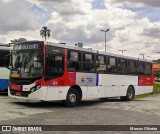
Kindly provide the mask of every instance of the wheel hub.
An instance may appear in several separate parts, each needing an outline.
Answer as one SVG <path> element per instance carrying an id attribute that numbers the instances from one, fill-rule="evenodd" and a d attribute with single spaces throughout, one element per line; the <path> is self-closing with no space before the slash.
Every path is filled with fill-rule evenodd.
<path id="1" fill-rule="evenodd" d="M 69 100 L 71 103 L 75 103 L 76 101 L 76 95 L 71 93 L 70 95 L 69 93 Z"/>

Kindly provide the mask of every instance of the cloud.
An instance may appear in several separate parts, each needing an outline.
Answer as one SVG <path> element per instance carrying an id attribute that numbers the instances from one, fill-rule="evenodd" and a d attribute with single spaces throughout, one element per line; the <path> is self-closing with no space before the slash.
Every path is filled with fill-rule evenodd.
<path id="1" fill-rule="evenodd" d="M 99 30 L 110 28 L 110 30 L 107 34 L 107 48 L 108 52 L 122 54 L 117 50 L 122 49 L 127 49 L 126 55 L 143 58 L 138 54 L 142 53 L 154 55 L 154 50 L 155 52 L 154 46 L 158 46 L 159 42 L 157 40 L 158 30 L 157 34 L 153 34 L 159 26 L 159 22 L 156 24 L 150 22 L 148 18 L 137 18 L 138 13 L 127 9 L 123 9 L 123 7 L 125 0 L 122 0 L 121 3 L 115 4 L 119 1 L 114 0 L 109 0 L 111 1 L 106 0 L 104 4 L 105 4 L 106 8 L 100 9 L 95 9 L 93 10 L 92 6 L 93 2 L 92 0 L 84 1 L 85 0 L 78 1 L 70 0 L 61 2 L 57 1 L 51 1 L 44 3 L 42 0 L 38 1 L 34 0 L 34 4 L 36 4 L 42 7 L 50 7 L 54 5 L 54 10 L 53 10 L 49 19 L 46 23 L 48 27 L 52 32 L 52 38 L 53 38 L 61 42 L 67 42 L 67 44 L 74 44 L 78 42 L 84 43 L 85 47 L 92 47 L 92 48 L 100 51 L 104 51 L 104 34 Z M 128 4 L 139 6 L 145 6 L 145 3 L 141 2 L 134 3 L 134 1 L 130 1 Z M 112 1 L 112 5 L 111 2 Z"/>
<path id="2" fill-rule="evenodd" d="M 146 36 L 152 37 L 155 38 L 159 38 L 160 36 L 160 22 L 155 22 L 153 23 L 148 27 L 143 30 L 143 34 Z"/>
<path id="3" fill-rule="evenodd" d="M 34 30 L 38 27 L 38 24 L 29 11 L 29 7 L 31 6 L 28 2 L 19 0 L 16 0 L 16 2 L 13 0 L 9 0 L 5 1 L 0 1 L 0 33 L 7 34 L 8 32 L 17 31 L 21 31 Z"/>
<path id="4" fill-rule="evenodd" d="M 107 1 L 111 4 L 113 4 L 117 3 L 121 5 L 125 3 L 126 4 L 129 6 L 133 7 L 134 6 L 139 6 L 137 7 L 143 6 L 158 7 L 160 7 L 160 1 L 158 0 L 152 0 L 154 1 L 150 0 L 128 0 L 130 1 L 126 0 L 105 0 Z"/>
<path id="5" fill-rule="evenodd" d="M 78 1 L 74 0 L 29 0 L 13 2 L 15 0 L 9 0 L 5 3 L 1 1 L 0 11 L 4 10 L 6 12 L 0 13 L 0 32 L 1 30 L 0 39 L 2 41 L 9 40 L 14 38 L 25 37 L 30 40 L 41 39 L 39 35 L 40 26 L 46 26 L 52 31 L 52 36 L 48 41 L 65 42 L 68 44 L 74 44 L 80 42 L 84 43 L 85 47 L 90 47 L 100 51 L 104 51 L 104 33 L 99 30 L 104 29 L 111 29 L 107 34 L 107 51 L 113 53 L 122 54 L 118 50 L 123 49 L 128 50 L 123 54 L 130 56 L 143 58 L 138 54 L 145 53 L 145 55 L 151 55 L 157 57 L 155 51 L 160 51 L 159 43 L 159 39 L 160 31 L 158 30 L 160 27 L 160 22 L 152 22 L 146 17 L 138 18 L 139 13 L 128 9 L 124 9 L 124 5 L 126 4 L 138 7 L 137 6 L 154 6 L 158 7 L 158 1 L 152 3 L 147 0 L 146 1 L 142 0 L 143 1 L 132 0 L 128 2 L 125 0 L 104 0 L 105 8 L 99 8 L 93 9 L 93 4 L 94 0 L 82 0 Z"/>
<path id="6" fill-rule="evenodd" d="M 49 8 L 45 10 L 50 10 L 52 7 L 52 9 L 56 9 L 57 12 L 62 15 L 67 15 L 80 14 L 84 14 L 89 11 L 92 7 L 92 4 L 90 4 L 94 1 L 92 0 L 83 0 L 79 1 L 71 0 L 44 0 L 46 1 L 42 0 L 28 0 L 32 3 L 33 3 L 42 8 Z"/>
<path id="7" fill-rule="evenodd" d="M 116 31 L 121 29 L 125 35 L 127 34 L 127 31 L 123 29 L 132 22 L 136 14 L 128 10 L 124 10 L 119 8 L 115 8 L 109 7 L 107 11 L 106 9 L 100 10 L 92 10 L 92 8 L 91 8 L 87 10 L 89 11 L 84 14 L 80 14 L 68 15 L 62 14 L 56 11 L 52 13 L 51 18 L 47 21 L 47 26 L 51 29 L 53 38 L 54 38 L 68 42 L 73 42 L 77 43 L 78 42 L 82 42 L 87 45 L 91 46 L 97 43 L 98 44 L 102 44 L 100 49 L 102 49 L 104 40 L 104 34 L 99 30 L 108 28 L 112 29 L 107 33 L 107 41 L 110 41 L 113 37 L 119 35 L 116 35 Z M 121 40 L 128 40 L 127 37 L 119 33 Z"/>

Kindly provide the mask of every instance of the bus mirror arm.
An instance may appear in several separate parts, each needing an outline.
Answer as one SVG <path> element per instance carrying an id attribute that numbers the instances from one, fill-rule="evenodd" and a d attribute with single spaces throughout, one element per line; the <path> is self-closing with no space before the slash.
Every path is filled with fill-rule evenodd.
<path id="1" fill-rule="evenodd" d="M 5 59 L 7 59 L 13 54 L 11 53 L 7 55 L 6 54 Z M 11 67 L 7 65 L 5 65 L 6 68 L 10 70 L 11 70 Z"/>
<path id="2" fill-rule="evenodd" d="M 11 70 L 11 68 L 6 66 L 7 69 Z"/>
<path id="3" fill-rule="evenodd" d="M 7 58 L 11 56 L 13 54 L 11 53 L 5 56 L 5 58 Z"/>

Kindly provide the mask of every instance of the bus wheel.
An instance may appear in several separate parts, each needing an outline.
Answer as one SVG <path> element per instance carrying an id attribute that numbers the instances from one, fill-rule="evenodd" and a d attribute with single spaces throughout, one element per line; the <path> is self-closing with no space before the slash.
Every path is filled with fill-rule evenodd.
<path id="1" fill-rule="evenodd" d="M 66 107 L 75 107 L 77 104 L 78 106 L 78 104 L 80 101 L 80 96 L 78 91 L 73 88 L 71 88 L 68 93 L 66 98 L 65 102 L 64 102 Z"/>
<path id="2" fill-rule="evenodd" d="M 120 97 L 122 101 L 130 101 L 134 99 L 135 93 L 134 88 L 130 86 L 127 91 L 126 96 Z"/>

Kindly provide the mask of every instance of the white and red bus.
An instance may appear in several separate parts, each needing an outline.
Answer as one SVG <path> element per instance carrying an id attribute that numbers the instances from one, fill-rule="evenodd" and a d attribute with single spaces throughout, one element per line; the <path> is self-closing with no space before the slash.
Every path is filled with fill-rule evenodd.
<path id="1" fill-rule="evenodd" d="M 153 88 L 152 62 L 124 56 L 96 51 L 93 50 L 53 43 L 40 41 L 28 41 L 16 44 L 13 49 L 11 61 L 11 72 L 10 77 L 9 96 L 19 99 L 34 100 L 47 101 L 60 100 L 64 100 L 66 106 L 71 107 L 75 106 L 82 100 L 93 98 L 98 98 L 119 97 L 123 100 L 129 101 L 133 99 L 135 95 L 143 94 L 152 92 Z"/>

